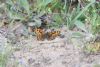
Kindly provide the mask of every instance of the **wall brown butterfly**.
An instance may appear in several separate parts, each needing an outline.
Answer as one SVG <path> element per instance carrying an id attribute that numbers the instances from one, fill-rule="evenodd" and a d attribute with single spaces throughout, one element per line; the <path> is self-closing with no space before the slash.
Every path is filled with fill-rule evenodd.
<path id="1" fill-rule="evenodd" d="M 34 31 L 36 35 L 37 39 L 37 40 L 42 41 L 46 39 L 48 40 L 52 40 L 59 36 L 60 36 L 61 31 L 60 33 L 60 31 L 53 31 L 47 32 L 43 29 L 39 28 L 35 28 Z"/>

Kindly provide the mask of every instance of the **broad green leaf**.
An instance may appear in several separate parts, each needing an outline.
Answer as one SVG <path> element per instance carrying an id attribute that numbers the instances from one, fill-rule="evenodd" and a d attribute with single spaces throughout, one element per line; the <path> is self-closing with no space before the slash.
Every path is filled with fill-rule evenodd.
<path id="1" fill-rule="evenodd" d="M 86 29 L 85 26 L 81 21 L 77 20 L 74 24 L 80 29 L 86 32 L 88 31 Z"/>
<path id="2" fill-rule="evenodd" d="M 72 37 L 83 37 L 84 36 L 82 32 L 73 32 L 72 35 Z"/>
<path id="3" fill-rule="evenodd" d="M 46 5 L 52 2 L 54 0 L 43 0 L 43 4 Z"/>
<path id="4" fill-rule="evenodd" d="M 10 10 L 8 12 L 8 16 L 12 19 L 20 19 L 21 20 L 25 18 L 21 15 L 14 12 Z"/>
<path id="5" fill-rule="evenodd" d="M 21 6 L 26 10 L 29 15 L 30 13 L 30 11 L 29 8 L 30 10 L 29 6 L 30 8 L 28 1 L 26 0 L 19 0 L 20 6 Z"/>
<path id="6" fill-rule="evenodd" d="M 11 0 L 7 0 L 7 2 L 6 3 L 11 5 L 15 5 L 14 4 Z"/>

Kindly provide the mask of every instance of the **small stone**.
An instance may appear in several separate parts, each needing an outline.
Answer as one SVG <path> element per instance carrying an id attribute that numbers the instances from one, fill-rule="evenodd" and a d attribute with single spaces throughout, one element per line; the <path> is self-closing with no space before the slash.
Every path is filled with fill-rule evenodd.
<path id="1" fill-rule="evenodd" d="M 35 60 L 31 58 L 29 60 L 28 58 L 28 63 L 31 64 L 35 62 Z"/>

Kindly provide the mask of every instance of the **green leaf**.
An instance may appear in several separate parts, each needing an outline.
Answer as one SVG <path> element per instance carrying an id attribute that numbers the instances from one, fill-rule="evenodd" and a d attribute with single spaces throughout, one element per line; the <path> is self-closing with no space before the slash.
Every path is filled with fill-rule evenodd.
<path id="1" fill-rule="evenodd" d="M 19 0 L 20 6 L 21 6 L 26 10 L 28 14 L 30 14 L 30 10 L 29 6 L 30 8 L 28 1 L 26 0 Z"/>
<path id="2" fill-rule="evenodd" d="M 43 4 L 46 5 L 47 5 L 53 1 L 54 0 L 43 0 Z"/>
<path id="3" fill-rule="evenodd" d="M 8 16 L 12 19 L 18 19 L 23 20 L 25 18 L 20 14 L 16 14 L 18 13 L 11 11 L 13 10 L 9 10 L 8 12 Z"/>
<path id="4" fill-rule="evenodd" d="M 92 1 L 85 7 L 83 7 L 85 8 L 81 10 L 77 16 L 76 14 L 76 17 L 71 21 L 74 22 L 86 11 L 91 5 L 95 3 L 95 1 L 94 0 L 90 0 Z"/>
<path id="5" fill-rule="evenodd" d="M 11 0 L 7 0 L 6 3 L 7 4 L 14 5 L 14 4 Z"/>
<path id="6" fill-rule="evenodd" d="M 83 37 L 84 36 L 83 33 L 79 32 L 73 32 L 72 35 L 72 37 Z"/>
<path id="7" fill-rule="evenodd" d="M 85 26 L 81 21 L 77 20 L 74 24 L 80 29 L 84 31 L 85 32 L 87 32 L 86 28 L 85 27 Z"/>

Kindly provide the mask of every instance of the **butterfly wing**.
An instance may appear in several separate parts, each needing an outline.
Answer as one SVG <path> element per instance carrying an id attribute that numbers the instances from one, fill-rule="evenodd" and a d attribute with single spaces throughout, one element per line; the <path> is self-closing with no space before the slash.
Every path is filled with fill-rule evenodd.
<path id="1" fill-rule="evenodd" d="M 52 31 L 47 33 L 48 38 L 46 39 L 51 40 L 52 40 L 56 38 L 56 37 L 60 35 L 60 31 Z"/>
<path id="2" fill-rule="evenodd" d="M 36 28 L 34 31 L 36 35 L 37 39 L 38 40 L 42 40 L 43 42 L 44 38 L 44 34 L 45 34 L 44 30 L 40 28 Z"/>

